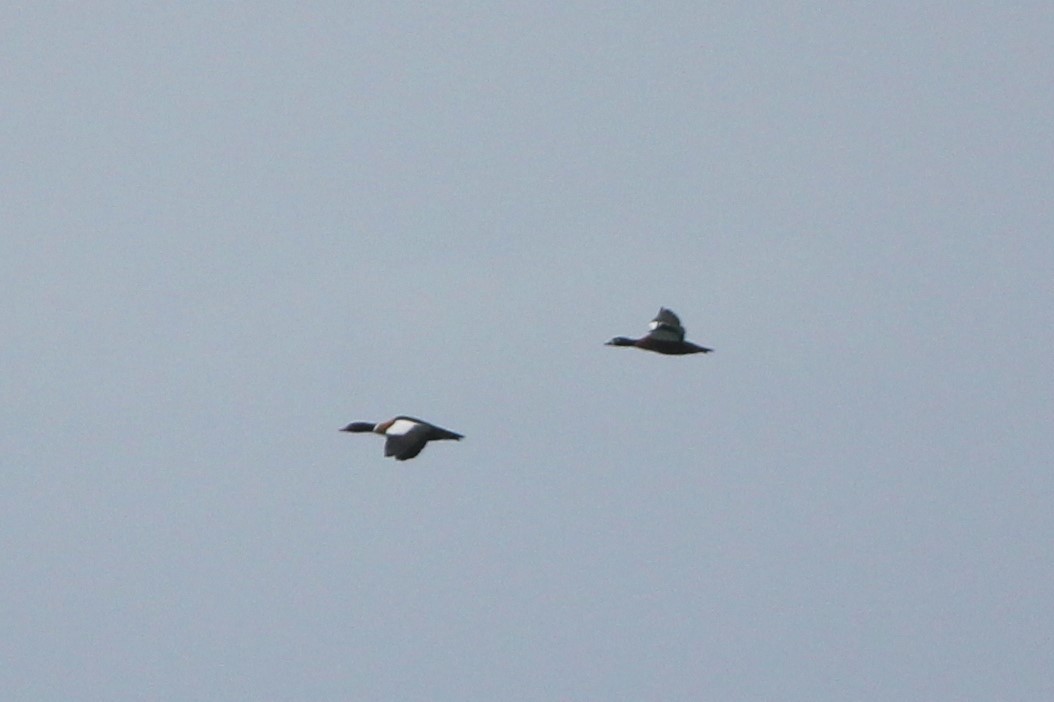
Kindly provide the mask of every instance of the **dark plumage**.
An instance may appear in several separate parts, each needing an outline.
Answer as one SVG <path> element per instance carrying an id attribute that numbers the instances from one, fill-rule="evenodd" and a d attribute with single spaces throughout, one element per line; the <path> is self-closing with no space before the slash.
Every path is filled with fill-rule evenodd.
<path id="1" fill-rule="evenodd" d="M 713 349 L 700 346 L 684 340 L 685 330 L 676 314 L 667 308 L 660 308 L 659 312 L 649 325 L 649 334 L 639 339 L 633 339 L 625 337 L 616 337 L 607 342 L 606 345 L 619 346 L 631 346 L 668 355 L 681 355 L 697 353 L 710 353 Z"/>
<path id="2" fill-rule="evenodd" d="M 355 433 L 372 432 L 386 436 L 385 456 L 401 461 L 413 458 L 418 455 L 429 441 L 440 440 L 461 440 L 462 435 L 409 416 L 398 416 L 387 421 L 375 424 L 367 422 L 352 422 L 340 430 Z"/>

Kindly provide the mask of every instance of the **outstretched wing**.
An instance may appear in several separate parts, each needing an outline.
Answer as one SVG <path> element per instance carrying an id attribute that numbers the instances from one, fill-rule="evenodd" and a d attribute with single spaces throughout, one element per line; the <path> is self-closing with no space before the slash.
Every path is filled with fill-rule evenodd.
<path id="1" fill-rule="evenodd" d="M 385 457 L 393 456 L 398 460 L 406 460 L 417 456 L 425 446 L 428 440 L 429 429 L 426 425 L 415 424 L 403 433 L 387 435 L 385 445 Z"/>
<path id="2" fill-rule="evenodd" d="M 685 334 L 685 330 L 681 324 L 677 315 L 667 308 L 661 308 L 659 312 L 649 325 L 649 332 L 647 336 L 652 339 L 664 341 L 683 341 Z"/>
<path id="3" fill-rule="evenodd" d="M 458 440 L 464 437 L 460 434 L 430 424 L 412 417 L 397 417 L 387 430 L 385 448 L 385 456 L 393 456 L 400 461 L 410 459 L 418 455 L 430 440 L 442 440 L 447 439 Z"/>

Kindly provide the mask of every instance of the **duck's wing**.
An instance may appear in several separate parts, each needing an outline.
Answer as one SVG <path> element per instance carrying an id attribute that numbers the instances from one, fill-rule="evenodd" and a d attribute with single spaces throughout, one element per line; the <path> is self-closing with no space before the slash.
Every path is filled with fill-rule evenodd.
<path id="1" fill-rule="evenodd" d="M 386 437 L 384 453 L 386 457 L 394 457 L 398 460 L 405 460 L 416 456 L 423 448 L 427 441 L 428 425 L 412 417 L 399 416 L 388 422 L 384 428 L 384 432 Z"/>
<path id="2" fill-rule="evenodd" d="M 653 339 L 665 341 L 683 341 L 685 334 L 685 330 L 676 314 L 666 308 L 661 308 L 659 312 L 649 325 L 649 332 L 647 336 Z"/>
<path id="3" fill-rule="evenodd" d="M 422 451 L 428 440 L 422 439 L 413 440 L 404 436 L 388 437 L 385 444 L 385 457 L 393 457 L 397 460 L 402 461 L 416 457 Z"/>
<path id="4" fill-rule="evenodd" d="M 464 437 L 459 434 L 411 417 L 398 417 L 386 431 L 385 456 L 393 456 L 398 460 L 406 460 L 417 456 L 430 440 L 452 439 L 457 440 Z"/>
<path id="5" fill-rule="evenodd" d="M 404 433 L 387 435 L 385 443 L 385 457 L 394 457 L 398 460 L 406 460 L 417 456 L 425 446 L 428 440 L 428 427 L 417 425 Z"/>

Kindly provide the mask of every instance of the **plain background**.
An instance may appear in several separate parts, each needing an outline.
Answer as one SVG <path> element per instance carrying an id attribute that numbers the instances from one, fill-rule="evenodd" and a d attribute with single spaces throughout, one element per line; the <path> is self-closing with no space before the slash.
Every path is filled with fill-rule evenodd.
<path id="1" fill-rule="evenodd" d="M 1054 339 L 1054 6 L 1047 2 L 659 3 L 635 9 L 613 3 L 39 3 L 7 4 L 0 12 L 0 218 L 0 412 L 0 692 L 5 700 L 1048 700 L 1054 698 L 1054 386 L 1050 357 Z M 338 433 L 349 420 L 378 420 L 411 413 L 465 434 L 402 464 L 382 458 L 382 439 Z M 602 346 L 612 335 L 640 336 L 660 306 L 670 306 L 711 355 L 676 358 Z"/>

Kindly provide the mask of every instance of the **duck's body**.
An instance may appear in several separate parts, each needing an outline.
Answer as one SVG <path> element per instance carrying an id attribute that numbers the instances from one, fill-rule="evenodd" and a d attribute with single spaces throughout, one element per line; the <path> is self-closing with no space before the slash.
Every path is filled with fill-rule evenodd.
<path id="1" fill-rule="evenodd" d="M 659 314 L 650 322 L 648 334 L 641 338 L 635 339 L 624 337 L 616 337 L 607 342 L 606 345 L 619 346 L 630 346 L 667 355 L 682 355 L 713 352 L 711 348 L 703 347 L 685 340 L 685 330 L 676 314 L 666 308 L 660 308 Z"/>
<path id="2" fill-rule="evenodd" d="M 398 416 L 387 421 L 375 424 L 368 422 L 352 422 L 340 430 L 355 433 L 377 433 L 386 437 L 385 448 L 385 456 L 401 461 L 413 458 L 418 455 L 429 441 L 440 440 L 460 440 L 464 436 L 416 418 L 407 416 Z"/>

